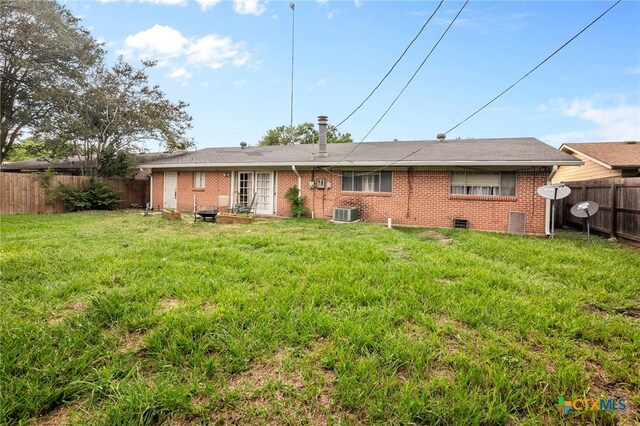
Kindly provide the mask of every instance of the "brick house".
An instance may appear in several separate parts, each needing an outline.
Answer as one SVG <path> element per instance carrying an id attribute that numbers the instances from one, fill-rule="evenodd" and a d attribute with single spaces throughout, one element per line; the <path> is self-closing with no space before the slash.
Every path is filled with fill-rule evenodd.
<path id="1" fill-rule="evenodd" d="M 316 145 L 301 145 L 225 148 L 208 148 L 141 165 L 151 173 L 151 204 L 153 208 L 175 208 L 186 211 L 196 209 L 226 208 L 253 203 L 253 213 L 266 216 L 290 216 L 290 206 L 283 196 L 290 187 L 298 188 L 314 218 L 331 218 L 335 207 L 357 207 L 362 220 L 384 223 L 390 218 L 393 224 L 439 227 L 451 227 L 455 219 L 467 220 L 469 228 L 502 232 L 511 231 L 545 235 L 549 208 L 547 202 L 535 192 L 538 187 L 547 184 L 558 166 L 577 166 L 582 162 L 533 138 L 444 140 L 399 141 L 353 144 L 326 144 L 326 117 L 320 120 L 320 143 Z"/>

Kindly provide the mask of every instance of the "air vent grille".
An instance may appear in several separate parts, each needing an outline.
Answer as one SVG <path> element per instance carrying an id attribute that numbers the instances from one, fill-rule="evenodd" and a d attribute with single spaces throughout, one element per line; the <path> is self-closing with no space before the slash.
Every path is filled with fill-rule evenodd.
<path id="1" fill-rule="evenodd" d="M 526 212 L 509 211 L 509 217 L 508 232 L 516 234 L 525 234 Z"/>
<path id="2" fill-rule="evenodd" d="M 469 221 L 468 219 L 456 218 L 454 219 L 453 220 L 453 228 L 457 228 L 468 229 L 469 227 Z"/>

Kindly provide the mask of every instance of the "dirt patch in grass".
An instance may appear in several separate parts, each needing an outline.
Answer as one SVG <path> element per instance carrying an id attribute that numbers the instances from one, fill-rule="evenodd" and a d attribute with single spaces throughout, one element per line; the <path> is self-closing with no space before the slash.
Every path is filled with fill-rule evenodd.
<path id="1" fill-rule="evenodd" d="M 447 364 L 443 364 L 441 365 L 431 367 L 429 370 L 428 376 L 434 379 L 443 379 L 452 380 L 455 376 Z"/>
<path id="2" fill-rule="evenodd" d="M 148 333 L 143 333 L 135 332 L 121 336 L 120 343 L 117 349 L 119 353 L 123 354 L 140 351 L 143 348 L 145 339 L 148 335 Z"/>
<path id="3" fill-rule="evenodd" d="M 609 398 L 623 398 L 627 401 L 626 410 L 618 412 L 621 421 L 620 424 L 640 424 L 640 408 L 635 404 L 629 402 L 629 397 L 634 391 L 632 385 L 627 383 L 621 383 L 611 380 L 604 367 L 598 360 L 587 360 L 584 365 L 585 372 L 589 375 L 591 385 L 587 396 L 592 399 Z"/>
<path id="4" fill-rule="evenodd" d="M 411 341 L 417 341 L 424 340 L 429 333 L 422 325 L 418 324 L 412 320 L 407 320 L 400 325 L 400 330 L 407 339 Z"/>
<path id="5" fill-rule="evenodd" d="M 450 278 L 442 277 L 438 277 L 440 278 L 436 278 L 435 281 L 441 284 L 450 284 L 454 282 L 455 280 Z"/>
<path id="6" fill-rule="evenodd" d="M 69 420 L 70 415 L 70 411 L 68 407 L 64 406 L 57 408 L 53 411 L 45 416 L 35 420 L 35 426 L 57 426 L 67 424 Z"/>
<path id="7" fill-rule="evenodd" d="M 389 246 L 386 251 L 391 259 L 400 260 L 400 261 L 409 262 L 411 261 L 411 258 L 408 252 L 403 247 L 395 246 Z"/>
<path id="8" fill-rule="evenodd" d="M 433 230 L 426 230 L 422 232 L 421 231 L 420 235 L 430 238 L 435 239 L 436 241 L 442 245 L 447 245 L 453 243 L 454 240 L 445 236 L 437 231 Z"/>
<path id="9" fill-rule="evenodd" d="M 277 381 L 285 379 L 282 363 L 284 359 L 288 354 L 287 349 L 280 349 L 275 353 L 271 359 L 266 362 L 258 363 L 248 370 L 231 378 L 228 383 L 228 389 L 233 390 L 244 385 L 256 388 L 264 387 L 268 382 Z M 301 379 L 297 373 L 286 378 L 288 383 L 297 389 L 302 388 Z"/>
<path id="10" fill-rule="evenodd" d="M 184 302 L 178 299 L 170 298 L 164 298 L 159 301 L 158 305 L 158 309 L 160 313 L 164 313 L 181 306 L 184 305 Z"/>
<path id="11" fill-rule="evenodd" d="M 590 377 L 591 389 L 589 396 L 596 398 L 602 397 L 616 397 L 620 398 L 629 395 L 632 387 L 630 384 L 616 382 L 610 379 L 603 366 L 599 361 L 587 360 L 584 365 L 585 370 Z"/>
<path id="12" fill-rule="evenodd" d="M 204 313 L 208 315 L 214 313 L 216 309 L 216 306 L 211 302 L 210 302 L 206 301 L 208 302 L 203 302 L 201 306 Z"/>
<path id="13" fill-rule="evenodd" d="M 82 301 L 76 301 L 64 307 L 64 309 L 53 316 L 47 321 L 50 325 L 56 325 L 62 323 L 64 320 L 72 315 L 79 314 L 86 312 L 89 306 L 86 302 Z"/>
<path id="14" fill-rule="evenodd" d="M 333 371 L 321 368 L 316 358 L 317 345 L 300 354 L 289 348 L 279 349 L 268 360 L 256 362 L 249 370 L 232 377 L 228 382 L 227 388 L 229 393 L 235 401 L 227 410 L 217 413 L 216 422 L 227 424 L 298 424 L 302 423 L 317 424 L 332 424 L 342 416 L 332 398 L 335 376 Z M 313 366 L 312 370 L 307 369 L 309 365 Z"/>

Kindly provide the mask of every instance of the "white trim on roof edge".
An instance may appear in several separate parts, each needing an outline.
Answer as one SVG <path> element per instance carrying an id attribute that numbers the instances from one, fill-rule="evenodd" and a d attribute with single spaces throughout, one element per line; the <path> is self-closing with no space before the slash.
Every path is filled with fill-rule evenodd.
<path id="1" fill-rule="evenodd" d="M 579 166 L 584 163 L 578 159 L 574 161 L 432 161 L 428 162 L 420 161 L 403 161 L 392 164 L 382 161 L 352 162 L 324 164 L 313 162 L 295 162 L 295 166 L 312 167 L 337 167 L 341 168 L 350 167 L 395 167 L 418 166 L 552 166 L 556 165 L 561 166 Z M 269 167 L 288 167 L 293 163 L 289 162 L 283 162 L 257 163 L 204 163 L 172 164 L 168 163 L 162 164 L 148 164 L 140 165 L 141 168 L 156 169 L 177 168 L 181 169 L 204 168 Z"/>

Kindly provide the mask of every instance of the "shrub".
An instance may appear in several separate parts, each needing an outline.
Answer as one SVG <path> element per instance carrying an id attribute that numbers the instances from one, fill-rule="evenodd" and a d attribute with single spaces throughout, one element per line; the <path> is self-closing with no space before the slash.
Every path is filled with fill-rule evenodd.
<path id="1" fill-rule="evenodd" d="M 299 196 L 298 188 L 294 186 L 289 188 L 285 194 L 285 198 L 291 203 L 291 216 L 295 218 L 299 218 L 307 216 L 309 212 L 307 208 L 304 205 L 307 198 Z"/>
<path id="2" fill-rule="evenodd" d="M 115 192 L 108 186 L 96 178 L 91 178 L 85 186 L 78 188 L 72 185 L 68 185 L 60 184 L 57 189 L 58 195 L 65 203 L 69 211 L 96 210 L 112 210 L 118 205 L 120 201 Z"/>

